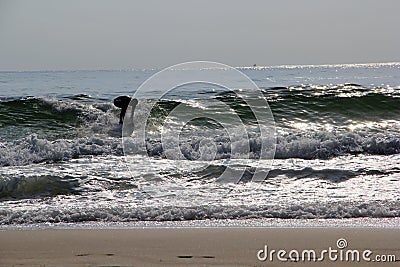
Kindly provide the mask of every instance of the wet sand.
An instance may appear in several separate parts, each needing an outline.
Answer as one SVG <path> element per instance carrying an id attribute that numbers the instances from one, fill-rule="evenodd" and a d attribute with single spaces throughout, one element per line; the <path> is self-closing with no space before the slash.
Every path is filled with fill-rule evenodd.
<path id="1" fill-rule="evenodd" d="M 0 266 L 144 266 L 284 266 L 359 266 L 400 266 L 400 229 L 362 228 L 134 228 L 132 229 L 56 229 L 34 230 L 0 230 Z M 278 260 L 276 253 L 273 260 L 259 261 L 256 253 L 267 245 L 269 249 L 290 251 L 296 249 L 301 252 L 306 249 L 312 249 L 319 252 L 330 247 L 337 249 L 337 240 L 341 238 L 347 239 L 347 247 L 342 251 L 359 249 L 361 252 L 367 249 L 373 251 L 369 258 L 374 259 L 377 254 L 390 255 L 396 255 L 397 262 L 391 263 L 366 262 L 361 259 L 360 263 L 340 261 L 330 261 L 327 255 L 323 261 L 313 262 L 299 260 L 283 262 Z"/>

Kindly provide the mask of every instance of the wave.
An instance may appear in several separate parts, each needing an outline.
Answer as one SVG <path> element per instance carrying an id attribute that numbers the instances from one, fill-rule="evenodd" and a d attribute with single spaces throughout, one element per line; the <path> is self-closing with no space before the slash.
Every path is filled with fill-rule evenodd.
<path id="1" fill-rule="evenodd" d="M 91 193 L 110 191 L 115 192 L 120 190 L 122 195 L 127 190 L 139 190 L 138 184 L 143 179 L 143 182 L 148 182 L 147 178 L 134 178 L 129 175 L 116 178 L 108 178 L 94 174 L 89 176 L 88 175 L 72 174 L 63 175 L 45 174 L 39 175 L 35 174 L 26 176 L 5 174 L 0 177 L 0 199 L 4 200 L 17 199 L 26 199 L 52 197 L 60 195 L 80 195 L 84 196 Z M 374 175 L 390 175 L 399 173 L 399 169 L 383 170 L 361 168 L 354 170 L 349 170 L 330 168 L 321 169 L 309 167 L 298 168 L 292 167 L 287 168 L 275 167 L 269 171 L 266 180 L 279 177 L 281 179 L 297 179 L 325 180 L 331 183 L 341 183 L 353 178 Z M 188 171 L 184 172 L 174 170 L 164 171 L 159 178 L 159 182 L 168 182 L 175 179 L 179 179 L 186 182 L 214 183 L 224 172 L 240 174 L 238 182 L 243 183 L 250 182 L 257 168 L 251 166 L 241 165 L 226 166 L 222 165 L 211 164 L 206 169 Z M 260 168 L 256 171 L 265 173 L 269 170 Z M 219 180 L 218 185 L 220 182 L 224 185 L 224 181 Z"/>
<path id="2" fill-rule="evenodd" d="M 275 119 L 277 126 L 285 128 L 291 128 L 293 122 L 317 123 L 322 126 L 328 123 L 339 127 L 343 127 L 350 124 L 360 122 L 377 122 L 390 119 L 400 119 L 400 92 L 399 88 L 385 87 L 365 87 L 361 85 L 352 83 L 345 84 L 325 85 L 316 85 L 310 84 L 285 87 L 280 87 L 262 88 L 262 91 L 267 101 Z M 242 100 L 238 94 L 246 94 L 245 90 L 238 92 L 230 91 L 217 93 L 214 98 L 227 104 L 236 112 L 245 123 L 254 123 L 256 122 L 251 110 Z"/>
<path id="3" fill-rule="evenodd" d="M 295 95 L 280 96 L 279 99 L 270 102 L 271 109 L 277 112 L 280 110 L 285 111 L 291 111 L 292 115 L 298 115 L 306 112 L 313 116 L 317 117 L 340 114 L 344 117 L 361 117 L 370 112 L 374 112 L 374 116 L 380 117 L 385 114 L 389 116 L 393 114 L 399 115 L 399 110 L 400 98 L 395 98 L 392 96 L 380 94 L 369 94 L 361 96 L 353 97 L 319 96 Z"/>
<path id="4" fill-rule="evenodd" d="M 362 122 L 379 122 L 383 120 L 397 120 L 400 116 L 399 108 L 400 104 L 400 90 L 384 88 L 366 88 L 356 84 L 344 84 L 340 85 L 305 85 L 286 87 L 263 88 L 263 93 L 268 101 L 278 127 L 287 128 L 292 128 L 293 122 L 316 123 L 321 126 L 327 123 L 340 127 L 352 125 Z M 0 136 L 8 140 L 20 137 L 29 132 L 38 133 L 48 138 L 51 134 L 55 138 L 75 136 L 89 128 L 95 133 L 101 132 L 106 134 L 105 128 L 109 128 L 114 124 L 118 124 L 118 109 L 114 107 L 110 101 L 94 99 L 87 95 L 82 94 L 65 97 L 60 100 L 53 98 L 32 98 L 4 99 L 0 101 Z M 178 99 L 166 99 L 158 101 L 152 110 L 149 120 L 149 125 L 161 125 L 170 112 L 179 105 L 183 105 L 196 112 L 199 107 L 224 112 L 221 108 L 208 104 L 208 97 L 226 103 L 238 115 L 245 125 L 256 125 L 257 121 L 251 109 L 238 95 L 247 93 L 243 90 L 235 92 L 221 92 L 210 95 L 203 99 L 186 100 Z M 374 128 L 379 131 L 379 126 Z M 156 101 L 148 99 L 147 101 Z"/>
<path id="5" fill-rule="evenodd" d="M 277 137 L 275 158 L 280 159 L 296 158 L 307 159 L 327 159 L 338 156 L 364 154 L 387 155 L 400 154 L 400 139 L 399 135 L 383 134 L 368 135 L 353 133 L 320 132 L 307 134 L 301 132 Z M 123 155 L 123 150 L 120 138 L 99 135 L 77 138 L 71 140 L 63 139 L 52 141 L 40 138 L 34 134 L 24 138 L 10 142 L 0 143 L 0 166 L 12 166 L 43 162 L 52 163 L 92 155 Z M 200 144 L 203 139 L 199 137 L 181 142 L 181 151 L 187 160 L 196 160 L 200 158 L 207 159 L 207 157 L 201 156 Z M 231 144 L 228 138 L 224 136 L 217 136 L 213 140 L 217 148 L 216 157 L 208 160 L 230 159 L 231 155 L 231 146 L 240 146 L 244 144 Z M 149 139 L 146 141 L 147 155 L 154 157 L 165 157 L 162 142 L 157 139 Z M 249 139 L 250 151 L 250 158 L 258 160 L 260 151 L 260 137 L 255 136 Z M 140 142 L 132 138 L 126 142 Z M 239 154 L 234 158 L 241 158 Z M 120 132 L 120 127 L 115 130 Z M 178 154 L 176 159 L 181 158 Z M 247 158 L 247 154 L 242 157 Z"/>
<path id="6" fill-rule="evenodd" d="M 62 161 L 89 155 L 110 155 L 108 154 L 122 155 L 122 149 L 120 139 L 104 138 L 94 136 L 90 137 L 84 137 L 70 140 L 66 139 L 59 139 L 54 141 L 50 141 L 46 139 L 42 139 L 34 134 L 25 138 L 10 142 L 0 143 L 0 166 L 8 166 L 25 165 L 33 163 L 38 163 L 45 162 L 49 163 Z"/>
<path id="7" fill-rule="evenodd" d="M 361 121 L 379 121 L 385 119 L 400 119 L 400 114 L 399 110 L 400 102 L 400 90 L 390 87 L 365 87 L 358 84 L 346 83 L 348 84 L 324 85 L 311 85 L 313 84 L 295 86 L 266 88 L 262 89 L 264 94 L 268 101 L 271 109 L 278 123 L 285 120 L 284 124 L 288 125 L 294 120 L 299 120 L 311 122 L 320 122 L 321 125 L 327 122 L 341 126 L 354 122 Z"/>
<path id="8" fill-rule="evenodd" d="M 400 171 L 396 169 L 384 171 L 372 169 L 364 169 L 364 168 L 353 170 L 348 170 L 331 168 L 321 169 L 315 169 L 311 167 L 306 167 L 297 169 L 285 168 L 283 169 L 279 168 L 275 168 L 268 171 L 267 179 L 281 177 L 300 179 L 317 179 L 326 180 L 333 183 L 340 183 L 359 176 L 372 175 L 385 175 L 396 174 Z M 169 175 L 178 178 L 186 178 L 187 181 L 213 181 L 221 176 L 228 168 L 228 173 L 238 173 L 242 175 L 239 182 L 243 183 L 251 181 L 256 170 L 256 168 L 248 166 L 228 166 L 211 164 L 206 168 L 199 171 L 184 173 L 174 173 Z M 267 170 L 258 169 L 257 171 L 267 173 Z"/>
<path id="9" fill-rule="evenodd" d="M 0 101 L 0 138 L 9 141 L 25 137 L 32 133 L 49 140 L 55 140 L 61 138 L 67 138 L 69 139 L 94 133 L 100 133 L 105 132 L 118 123 L 117 116 L 118 111 L 111 103 L 105 102 L 96 102 L 87 95 L 74 95 L 76 96 L 66 97 L 61 100 L 47 97 L 31 97 L 11 99 L 4 99 Z"/>
<path id="10" fill-rule="evenodd" d="M 302 120 L 307 125 L 319 120 L 324 123 L 331 120 L 356 124 L 361 120 L 388 117 L 396 121 L 396 117 L 400 114 L 398 109 L 400 98 L 397 91 L 376 93 L 377 89 L 365 88 L 357 84 L 345 84 L 341 85 L 330 85 L 318 90 L 310 85 L 264 89 L 264 94 L 270 99 L 270 105 L 277 122 L 278 132 L 275 158 L 326 159 L 347 154 L 368 154 L 387 155 L 400 153 L 400 136 L 392 129 L 375 127 L 354 131 L 342 130 L 338 131 L 308 130 L 298 131 L 292 128 L 293 120 Z M 109 101 L 102 102 L 87 95 L 75 95 L 58 100 L 53 98 L 32 98 L 4 99 L 0 101 L 0 166 L 21 165 L 44 162 L 57 162 L 90 155 L 122 155 L 121 138 L 121 127 L 118 123 L 118 110 Z M 218 125 L 212 126 L 209 121 L 201 121 L 189 128 L 193 137 L 180 143 L 185 159 L 194 160 L 201 158 L 199 145 L 204 139 L 203 134 L 196 134 L 204 125 L 216 131 L 209 139 L 216 144 L 217 152 L 215 159 L 226 159 L 231 157 L 231 147 L 241 147 L 247 138 L 231 144 L 225 132 L 220 130 Z M 159 100 L 151 112 L 148 125 L 157 127 L 149 129 L 157 134 L 149 134 L 146 144 L 148 156 L 165 157 L 164 150 L 159 137 L 159 129 L 168 114 L 178 105 L 192 106 L 194 111 L 199 108 L 214 108 L 207 105 L 207 99 L 200 99 L 206 104 L 200 105 L 194 100 L 166 100 Z M 235 92 L 216 93 L 213 97 L 227 103 L 233 108 L 249 130 L 250 158 L 259 159 L 261 140 L 253 126 L 256 122 L 250 108 L 243 104 Z M 353 95 L 350 97 L 340 96 L 345 92 Z M 127 141 L 135 143 L 136 139 Z M 146 99 L 151 102 L 156 100 Z"/>
<path id="11" fill-rule="evenodd" d="M 57 122 L 68 125 L 76 125 L 77 119 L 83 116 L 94 116 L 93 111 L 91 115 L 88 107 L 77 102 L 70 102 L 49 98 L 32 98 L 28 97 L 26 98 L 6 100 L 0 101 L 2 126 L 13 125 L 26 125 L 33 126 L 39 124 L 43 121 L 50 122 Z"/>
<path id="12" fill-rule="evenodd" d="M 344 118 L 372 116 L 377 117 L 400 115 L 398 108 L 400 104 L 400 90 L 392 88 L 380 87 L 367 88 L 357 84 L 348 83 L 336 85 L 303 85 L 284 87 L 263 88 L 262 91 L 267 100 L 274 115 L 279 117 L 284 115 L 290 120 L 301 118 L 305 115 L 309 115 L 309 119 L 317 119 L 322 117 L 326 119 L 333 115 L 336 120 L 339 115 Z M 58 123 L 57 125 L 77 126 L 81 123 L 97 120 L 106 113 L 111 113 L 116 116 L 119 110 L 109 101 L 96 99 L 84 94 L 64 97 L 62 100 L 46 97 L 41 98 L 33 97 L 0 100 L 0 111 L 1 127 L 11 125 L 46 126 L 40 122 L 53 123 Z M 239 94 L 246 94 L 246 90 L 238 90 L 240 91 L 208 92 L 209 96 L 203 99 L 194 99 L 190 101 L 179 99 L 165 99 L 157 102 L 152 112 L 153 116 L 160 120 L 178 105 L 190 106 L 195 109 L 200 102 L 204 108 L 216 108 L 207 105 L 208 97 L 224 102 L 237 112 L 241 118 L 253 118 L 250 108 L 240 99 Z"/>
<path id="13" fill-rule="evenodd" d="M 260 205 L 248 206 L 244 205 L 236 206 L 231 206 L 223 205 L 219 206 L 205 205 L 184 207 L 168 206 L 163 206 L 159 207 L 149 206 L 140 207 L 128 205 L 120 205 L 97 207 L 88 207 L 84 209 L 81 207 L 51 207 L 36 209 L 30 209 L 29 212 L 25 211 L 5 209 L 0 209 L 0 225 L 21 224 L 50 223 L 74 223 L 95 221 L 108 222 L 156 221 L 182 221 L 186 220 L 233 219 L 256 219 L 271 218 L 294 219 L 312 219 L 349 218 L 372 217 L 376 218 L 395 217 L 400 217 L 400 206 L 399 202 L 384 201 L 364 203 L 357 204 L 352 202 L 334 202 L 330 201 L 329 203 L 304 203 L 301 205 L 292 204 L 286 205 Z"/>
<path id="14" fill-rule="evenodd" d="M 363 154 L 390 155 L 400 153 L 400 136 L 391 134 L 375 134 L 371 135 L 359 134 L 351 132 L 338 133 L 334 132 L 320 132 L 314 133 L 295 132 L 282 136 L 278 136 L 276 145 L 275 158 L 280 159 L 294 158 L 309 159 L 328 159 L 333 157 L 352 154 L 352 155 Z M 236 143 L 231 143 L 226 137 L 218 136 L 213 139 L 216 146 L 217 153 L 215 159 L 226 159 L 231 157 L 230 151 L 232 146 L 240 147 L 244 147 L 245 140 L 241 140 Z M 204 139 L 199 137 L 180 143 L 181 151 L 186 159 L 193 160 L 200 158 L 200 144 Z M 160 140 L 151 140 L 146 143 L 148 156 L 164 156 L 164 151 Z M 256 136 L 249 138 L 249 143 L 250 151 L 249 155 L 251 159 L 259 159 L 260 155 L 260 150 L 261 138 Z M 125 140 L 128 147 L 135 147 L 128 142 L 135 142 L 135 140 Z M 243 158 L 239 156 L 235 155 L 236 158 Z M 208 158 L 202 155 L 201 158 Z M 178 154 L 176 159 L 180 159 Z M 242 157 L 246 158 L 247 154 Z"/>
<path id="15" fill-rule="evenodd" d="M 67 176 L 63 177 L 60 177 L 52 175 L 38 175 L 40 176 L 18 177 L 19 176 L 11 177 L 2 177 L 0 181 L 0 198 L 12 198 L 17 199 L 24 198 L 45 197 L 50 196 L 70 194 L 75 193 L 79 185 L 78 181 L 72 177 Z"/>
<path id="16" fill-rule="evenodd" d="M 400 137 L 397 135 L 380 133 L 371 135 L 352 133 L 319 132 L 307 134 L 302 133 L 292 134 L 278 138 L 275 158 L 283 159 L 288 158 L 317 159 L 327 159 L 332 157 L 350 154 L 356 155 L 359 154 L 366 154 L 387 155 L 400 153 Z"/>

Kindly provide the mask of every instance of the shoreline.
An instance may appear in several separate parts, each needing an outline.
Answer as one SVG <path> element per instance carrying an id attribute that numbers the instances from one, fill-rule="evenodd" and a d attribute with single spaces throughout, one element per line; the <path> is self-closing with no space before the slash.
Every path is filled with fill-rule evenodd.
<path id="1" fill-rule="evenodd" d="M 279 228 L 330 228 L 334 229 L 347 228 L 374 229 L 400 229 L 400 217 L 389 217 L 379 218 L 362 217 L 358 218 L 345 218 L 339 219 L 335 218 L 325 219 L 287 219 L 275 218 L 253 219 L 248 219 L 204 220 L 163 221 L 141 221 L 119 222 L 106 222 L 52 223 L 28 224 L 20 224 L 0 225 L 0 231 L 9 230 L 37 230 L 60 229 L 95 229 L 99 230 L 104 229 L 126 229 L 147 228 L 151 229 L 166 228 Z"/>

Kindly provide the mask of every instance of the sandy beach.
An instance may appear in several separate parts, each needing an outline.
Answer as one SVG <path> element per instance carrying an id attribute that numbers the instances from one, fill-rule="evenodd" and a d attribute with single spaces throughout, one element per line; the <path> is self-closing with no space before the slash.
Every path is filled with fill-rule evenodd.
<path id="1" fill-rule="evenodd" d="M 56 229 L 34 230 L 0 230 L 0 266 L 310 266 L 351 266 L 355 264 L 359 266 L 398 266 L 400 257 L 400 229 L 348 228 L 134 228 L 132 229 Z M 260 261 L 257 257 L 257 253 L 267 245 L 269 250 L 279 250 L 283 249 L 288 252 L 295 249 L 301 252 L 306 249 L 312 249 L 318 252 L 328 248 L 337 249 L 337 240 L 343 238 L 347 241 L 347 247 L 342 250 L 371 250 L 370 262 L 366 262 L 361 259 L 360 263 L 341 261 L 330 261 L 327 256 L 323 261 L 313 262 L 299 260 L 283 262 L 278 260 L 275 253 L 273 261 Z M 395 255 L 398 260 L 394 263 L 373 262 L 377 254 L 382 255 Z"/>

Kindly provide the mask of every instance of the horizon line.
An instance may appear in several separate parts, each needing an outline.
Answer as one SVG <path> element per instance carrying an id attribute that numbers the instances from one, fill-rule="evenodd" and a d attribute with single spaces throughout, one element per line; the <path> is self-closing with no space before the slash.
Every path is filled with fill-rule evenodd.
<path id="1" fill-rule="evenodd" d="M 258 70 L 276 68 L 289 68 L 287 69 L 296 68 L 304 68 L 327 67 L 353 67 L 376 66 L 381 66 L 400 65 L 400 61 L 392 61 L 388 62 L 381 62 L 359 63 L 340 63 L 308 64 L 290 64 L 268 65 L 256 65 L 256 64 L 248 66 L 235 66 L 232 68 L 239 69 L 250 69 Z M 24 70 L 0 70 L 0 72 L 53 72 L 65 72 L 88 71 L 159 71 L 169 67 L 157 68 L 123 68 L 119 69 L 115 68 L 103 69 L 87 69 L 83 68 L 71 69 L 52 69 Z M 172 66 L 177 64 L 173 64 Z"/>

